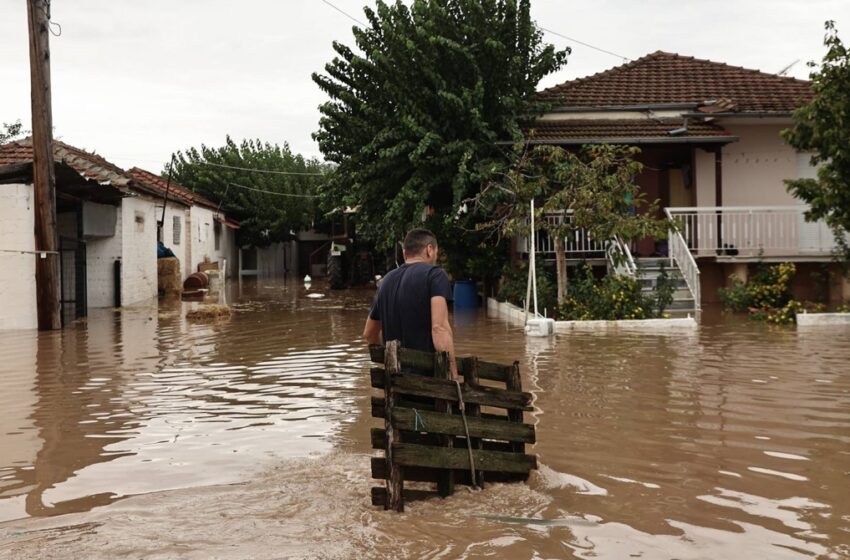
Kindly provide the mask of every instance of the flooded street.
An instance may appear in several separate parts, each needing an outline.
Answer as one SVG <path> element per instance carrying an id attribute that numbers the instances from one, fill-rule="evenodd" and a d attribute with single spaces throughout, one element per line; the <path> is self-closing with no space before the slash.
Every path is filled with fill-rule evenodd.
<path id="1" fill-rule="evenodd" d="M 371 295 L 366 289 L 308 299 L 303 286 L 261 284 L 230 295 L 234 316 L 218 323 L 188 323 L 179 303 L 94 313 L 79 326 L 54 333 L 0 332 L 0 558 L 385 558 L 849 558 L 850 542 L 850 327 L 806 330 L 771 327 L 729 317 L 707 316 L 698 331 L 675 334 L 569 334 L 550 339 L 526 339 L 521 330 L 481 311 L 474 317 L 455 317 L 457 352 L 499 362 L 520 361 L 524 389 L 535 393 L 535 410 L 525 420 L 536 424 L 540 467 L 527 484 L 490 485 L 482 492 L 459 491 L 448 499 L 411 503 L 403 516 L 371 507 L 369 462 L 371 417 L 368 356 L 360 335 Z"/>

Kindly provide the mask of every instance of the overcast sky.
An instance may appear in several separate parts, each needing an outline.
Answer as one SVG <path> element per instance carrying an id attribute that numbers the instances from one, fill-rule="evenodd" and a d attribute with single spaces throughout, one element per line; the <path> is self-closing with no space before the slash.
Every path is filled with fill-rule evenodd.
<path id="1" fill-rule="evenodd" d="M 60 37 L 51 37 L 54 129 L 56 137 L 78 147 L 93 150 L 122 167 L 141 166 L 158 173 L 173 151 L 201 144 L 220 145 L 228 133 L 236 139 L 251 137 L 278 143 L 288 142 L 296 152 L 321 156 L 310 135 L 318 126 L 318 106 L 325 98 L 309 77 L 333 57 L 332 40 L 352 44 L 352 21 L 320 0 L 53 0 L 52 19 L 63 27 Z M 843 39 L 850 37 L 850 0 L 533 0 L 533 15 L 541 27 L 634 59 L 658 49 L 776 73 L 798 59 L 788 74 L 804 79 L 809 74 L 805 62 L 823 57 L 823 21 L 835 19 Z M 0 123 L 20 119 L 29 128 L 30 100 L 26 0 L 0 0 Z M 623 60 L 546 33 L 546 39 L 559 47 L 574 47 L 566 68 L 542 81 L 541 88 L 620 65 Z M 336 6 L 362 21 L 363 0 L 331 0 Z"/>

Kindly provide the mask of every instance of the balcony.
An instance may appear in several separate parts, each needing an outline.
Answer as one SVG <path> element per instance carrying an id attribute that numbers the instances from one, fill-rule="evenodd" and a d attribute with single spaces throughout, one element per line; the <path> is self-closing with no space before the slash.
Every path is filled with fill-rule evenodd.
<path id="1" fill-rule="evenodd" d="M 804 215 L 806 206 L 754 206 L 750 207 L 689 207 L 667 208 L 666 213 L 676 224 L 689 250 L 694 257 L 713 257 L 723 260 L 750 260 L 760 258 L 771 260 L 787 259 L 806 260 L 823 260 L 831 257 L 838 247 L 832 232 L 823 221 L 807 222 Z"/>

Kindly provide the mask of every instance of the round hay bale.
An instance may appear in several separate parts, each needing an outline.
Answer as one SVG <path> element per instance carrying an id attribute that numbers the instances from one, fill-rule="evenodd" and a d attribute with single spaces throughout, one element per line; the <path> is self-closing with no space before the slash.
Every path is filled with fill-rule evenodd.
<path id="1" fill-rule="evenodd" d="M 188 320 L 203 321 L 216 320 L 230 317 L 232 310 L 228 305 L 216 304 L 206 304 L 198 307 L 187 312 L 186 316 Z"/>

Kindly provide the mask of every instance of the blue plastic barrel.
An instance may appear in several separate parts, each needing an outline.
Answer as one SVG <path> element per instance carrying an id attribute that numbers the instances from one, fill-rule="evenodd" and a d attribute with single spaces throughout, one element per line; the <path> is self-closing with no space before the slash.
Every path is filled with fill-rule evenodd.
<path id="1" fill-rule="evenodd" d="M 470 309 L 478 307 L 478 296 L 475 282 L 470 280 L 459 280 L 454 283 L 453 293 L 454 303 L 454 309 Z"/>

